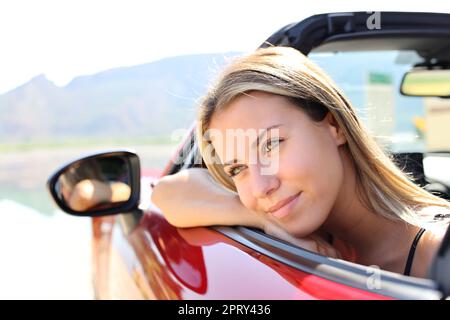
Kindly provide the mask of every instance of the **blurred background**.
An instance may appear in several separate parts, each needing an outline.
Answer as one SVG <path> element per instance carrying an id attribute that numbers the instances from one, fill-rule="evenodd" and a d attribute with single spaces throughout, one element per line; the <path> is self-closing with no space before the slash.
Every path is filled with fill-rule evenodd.
<path id="1" fill-rule="evenodd" d="M 9 0 L 0 2 L 0 36 L 2 47 L 0 54 L 0 215 L 0 251 L 3 257 L 0 272 L 0 299 L 93 299 L 90 247 L 91 223 L 89 218 L 77 218 L 62 214 L 51 201 L 46 189 L 46 180 L 56 169 L 71 159 L 90 152 L 112 148 L 134 148 L 139 155 L 144 168 L 162 169 L 182 136 L 194 121 L 196 104 L 221 66 L 237 54 L 253 50 L 275 31 L 288 24 L 318 13 L 354 11 L 413 11 L 450 12 L 450 4 L 440 1 L 410 1 L 407 6 L 386 1 L 366 2 L 364 7 L 357 1 L 255 1 L 158 1 L 44 0 L 39 1 Z M 426 107 L 423 101 L 400 96 L 396 91 L 401 79 L 396 76 L 409 69 L 414 61 L 410 56 L 406 63 L 400 63 L 393 52 L 375 56 L 345 55 L 341 57 L 312 56 L 338 83 L 368 122 L 368 126 L 382 136 L 394 133 L 396 138 L 389 142 L 398 150 L 425 150 L 433 143 L 425 139 L 424 122 Z M 393 103 L 381 112 L 387 121 L 371 123 L 370 106 L 385 97 Z M 339 69 L 350 59 L 354 62 L 355 70 Z"/>

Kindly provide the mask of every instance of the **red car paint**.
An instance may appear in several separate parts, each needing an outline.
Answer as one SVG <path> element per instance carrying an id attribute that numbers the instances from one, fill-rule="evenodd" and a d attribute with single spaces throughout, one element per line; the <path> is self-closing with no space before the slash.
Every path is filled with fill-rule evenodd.
<path id="1" fill-rule="evenodd" d="M 134 255 L 120 254 L 129 274 L 135 274 L 131 277 L 139 293 L 139 298 L 166 299 L 299 299 L 303 300 L 318 299 L 389 299 L 389 298 L 370 292 L 354 288 L 303 272 L 250 249 L 214 230 L 207 228 L 178 229 L 169 224 L 157 209 L 145 212 L 138 225 L 129 235 L 123 234 L 120 230 L 102 227 L 108 232 L 101 234 L 103 246 L 128 243 Z M 108 280 L 104 275 L 109 273 L 111 265 L 110 254 L 102 254 L 108 256 L 99 261 L 98 274 L 103 274 L 103 285 L 98 284 L 97 291 L 99 297 L 108 298 L 121 298 L 128 297 L 125 288 L 119 290 L 123 295 L 110 296 Z M 111 217 L 109 219 L 101 218 L 105 224 L 111 225 Z M 161 176 L 155 170 L 156 176 Z M 129 278 L 122 275 L 118 277 Z"/>
<path id="2" fill-rule="evenodd" d="M 145 213 L 138 227 L 129 235 L 127 239 L 135 251 L 137 260 L 126 261 L 126 264 L 142 271 L 142 277 L 147 283 L 146 287 L 151 288 L 151 295 L 158 299 L 299 299 L 303 300 L 318 299 L 389 299 L 383 296 L 353 288 L 302 272 L 254 251 L 230 239 L 216 231 L 206 228 L 178 229 L 172 226 L 157 212 L 149 212 Z M 143 297 L 148 295 L 143 292 Z"/>

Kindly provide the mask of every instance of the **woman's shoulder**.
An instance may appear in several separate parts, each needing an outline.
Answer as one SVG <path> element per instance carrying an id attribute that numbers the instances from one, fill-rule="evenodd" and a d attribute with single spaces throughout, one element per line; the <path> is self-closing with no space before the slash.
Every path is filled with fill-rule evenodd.
<path id="1" fill-rule="evenodd" d="M 423 232 L 419 242 L 416 254 L 414 258 L 414 266 L 411 272 L 411 275 L 426 278 L 430 267 L 435 255 L 441 244 L 450 222 L 450 208 L 447 208 L 439 206 L 426 206 L 417 211 L 423 222 L 420 227 L 424 228 L 426 232 Z"/>

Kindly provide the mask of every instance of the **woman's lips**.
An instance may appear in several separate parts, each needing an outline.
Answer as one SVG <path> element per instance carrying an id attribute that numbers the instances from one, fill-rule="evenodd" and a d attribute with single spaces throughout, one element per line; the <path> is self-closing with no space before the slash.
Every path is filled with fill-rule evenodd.
<path id="1" fill-rule="evenodd" d="M 298 199 L 301 193 L 302 192 L 300 192 L 296 194 L 282 201 L 281 201 L 274 206 L 270 208 L 269 209 L 269 213 L 275 217 L 279 219 L 288 215 L 297 202 Z"/>

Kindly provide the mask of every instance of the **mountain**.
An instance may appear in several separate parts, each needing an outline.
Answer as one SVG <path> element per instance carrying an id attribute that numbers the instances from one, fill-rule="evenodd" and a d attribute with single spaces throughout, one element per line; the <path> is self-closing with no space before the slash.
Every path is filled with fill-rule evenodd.
<path id="1" fill-rule="evenodd" d="M 195 117 L 196 102 L 206 91 L 208 85 L 228 59 L 239 54 L 231 52 L 223 54 L 209 54 L 178 56 L 140 65 L 113 69 L 91 75 L 78 77 L 64 87 L 57 87 L 43 75 L 38 76 L 21 86 L 0 96 L 0 141 L 9 143 L 40 140 L 75 138 L 143 138 L 151 136 L 169 135 L 174 129 L 190 127 Z M 327 72 L 343 90 L 363 118 L 365 117 L 364 110 L 368 107 L 367 94 L 367 75 L 374 71 L 392 78 L 392 91 L 395 96 L 395 130 L 399 132 L 413 131 L 413 117 L 423 115 L 423 99 L 400 96 L 398 90 L 403 74 L 411 67 L 407 64 L 398 64 L 396 57 L 397 53 L 356 53 L 311 55 L 311 58 Z"/>
<path id="2" fill-rule="evenodd" d="M 142 137 L 154 135 L 169 134 L 176 128 L 189 128 L 195 117 L 195 103 L 206 91 L 216 72 L 229 58 L 237 55 L 237 53 L 227 53 L 225 54 L 213 54 L 191 55 L 168 58 L 146 64 L 109 70 L 92 75 L 77 77 L 64 87 L 57 87 L 43 75 L 39 75 L 23 85 L 0 96 L 0 141 L 13 142 L 40 140 L 90 137 L 94 138 L 115 137 Z"/>

